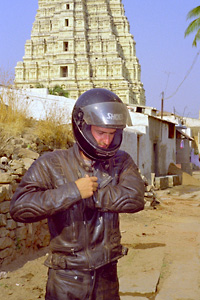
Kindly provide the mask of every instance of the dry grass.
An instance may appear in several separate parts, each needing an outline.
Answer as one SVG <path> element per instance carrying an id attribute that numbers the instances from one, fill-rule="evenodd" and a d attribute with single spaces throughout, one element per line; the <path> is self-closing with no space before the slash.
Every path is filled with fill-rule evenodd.
<path id="1" fill-rule="evenodd" d="M 50 109 L 45 112 L 46 116 L 44 120 L 39 120 L 35 129 L 35 134 L 46 144 L 55 149 L 55 148 L 59 148 L 63 149 L 67 148 L 72 145 L 73 141 L 73 136 L 71 127 L 70 122 L 70 117 L 67 111 L 62 108 L 58 107 L 58 106 L 55 102 L 51 107 Z"/>
<path id="2" fill-rule="evenodd" d="M 7 69 L 2 69 L 4 68 L 0 67 L 0 84 L 5 86 L 9 86 L 8 87 L 12 85 L 14 80 L 14 75 L 12 71 L 11 72 L 11 68 L 7 67 Z"/>
<path id="3" fill-rule="evenodd" d="M 0 136 L 1 140 L 0 143 L 4 142 L 10 136 L 18 136 L 24 133 L 27 128 L 31 128 L 33 134 L 37 136 L 45 144 L 49 146 L 53 149 L 57 148 L 61 148 L 65 149 L 72 145 L 73 141 L 73 137 L 71 127 L 72 126 L 68 124 L 69 118 L 66 111 L 57 107 L 56 103 L 52 105 L 51 109 L 46 111 L 46 116 L 44 120 L 36 121 L 30 118 L 29 109 L 29 103 L 24 101 L 20 102 L 16 94 L 11 87 L 3 91 L 0 96 Z"/>
<path id="4" fill-rule="evenodd" d="M 15 95 L 12 89 L 5 89 L 0 96 L 0 118 L 1 128 L 5 130 L 4 131 L 8 133 L 12 133 L 14 136 L 19 134 L 22 133 L 25 127 L 30 127 L 32 123 L 32 121 L 29 117 L 28 107 L 28 103 L 24 103 L 22 104 Z"/>

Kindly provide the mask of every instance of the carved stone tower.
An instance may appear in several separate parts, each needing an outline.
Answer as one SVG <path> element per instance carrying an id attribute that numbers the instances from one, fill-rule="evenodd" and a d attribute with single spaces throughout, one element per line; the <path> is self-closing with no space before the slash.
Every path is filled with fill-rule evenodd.
<path id="1" fill-rule="evenodd" d="M 25 54 L 22 62 L 18 62 L 15 71 L 15 82 L 16 86 L 25 88 L 36 87 L 38 83 L 44 85 L 44 87 L 52 87 L 56 85 L 62 85 L 69 93 L 69 98 L 77 99 L 80 94 L 91 88 L 97 87 L 101 87 L 109 89 L 114 92 L 126 103 L 133 103 L 145 105 L 145 95 L 140 76 L 140 65 L 136 56 L 135 47 L 135 42 L 130 32 L 129 23 L 125 15 L 124 7 L 121 0 L 39 0 L 39 6 L 32 29 L 31 35 L 31 39 L 26 41 L 25 48 Z"/>

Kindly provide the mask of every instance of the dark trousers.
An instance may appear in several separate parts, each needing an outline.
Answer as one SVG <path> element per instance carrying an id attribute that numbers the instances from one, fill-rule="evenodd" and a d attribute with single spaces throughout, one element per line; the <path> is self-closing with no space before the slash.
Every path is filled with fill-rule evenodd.
<path id="1" fill-rule="evenodd" d="M 46 289 L 46 294 L 45 299 L 48 300 L 120 300 L 119 293 L 119 286 L 117 274 L 117 263 L 112 263 L 93 271 L 67 270 L 59 270 L 49 269 L 48 274 L 48 279 Z"/>

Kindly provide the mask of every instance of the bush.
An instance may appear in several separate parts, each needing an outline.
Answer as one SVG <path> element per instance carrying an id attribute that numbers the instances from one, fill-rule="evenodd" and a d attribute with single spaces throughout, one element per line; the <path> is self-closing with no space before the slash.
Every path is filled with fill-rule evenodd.
<path id="1" fill-rule="evenodd" d="M 55 86 L 51 89 L 52 88 L 47 89 L 49 90 L 49 94 L 54 95 L 63 96 L 67 98 L 68 98 L 69 94 L 67 90 L 64 90 L 61 86 L 57 85 Z"/>
<path id="2" fill-rule="evenodd" d="M 38 88 L 44 88 L 44 85 L 40 83 L 37 83 L 35 87 Z"/>

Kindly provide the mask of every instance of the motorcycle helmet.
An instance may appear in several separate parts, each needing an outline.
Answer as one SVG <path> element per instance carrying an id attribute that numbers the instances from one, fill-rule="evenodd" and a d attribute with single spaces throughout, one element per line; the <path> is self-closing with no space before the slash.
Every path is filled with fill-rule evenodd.
<path id="1" fill-rule="evenodd" d="M 108 159 L 115 155 L 121 144 L 122 140 L 122 136 L 123 130 L 126 126 L 128 118 L 130 118 L 128 110 L 126 106 L 120 99 L 117 95 L 110 91 L 102 88 L 94 88 L 83 93 L 77 100 L 73 109 L 72 116 L 72 123 L 73 133 L 76 141 L 79 147 L 87 157 L 93 160 L 101 160 Z M 100 126 L 98 127 L 117 129 L 112 142 L 107 149 L 99 147 L 91 132 L 91 125 Z"/>

